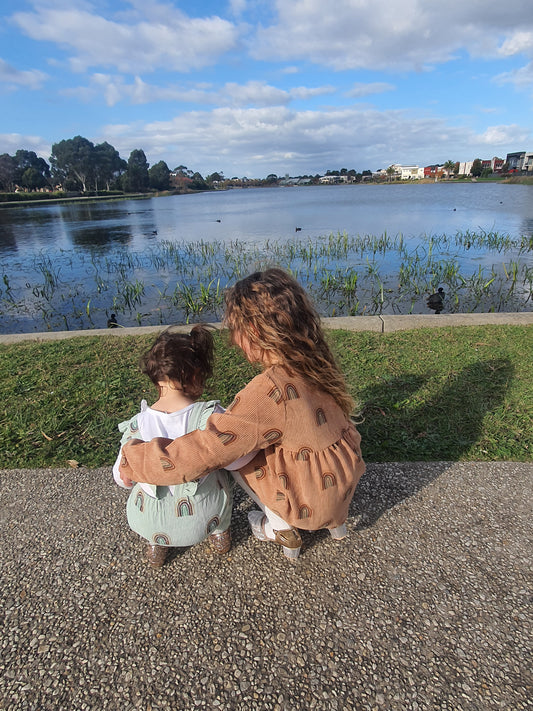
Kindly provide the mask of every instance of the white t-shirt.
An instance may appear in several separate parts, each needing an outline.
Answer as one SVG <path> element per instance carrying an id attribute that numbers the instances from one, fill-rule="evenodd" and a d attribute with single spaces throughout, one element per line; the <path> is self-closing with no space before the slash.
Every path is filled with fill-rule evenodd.
<path id="1" fill-rule="evenodd" d="M 170 413 L 155 410 L 148 406 L 146 400 L 142 400 L 140 413 L 136 416 L 139 431 L 135 433 L 136 438 L 148 441 L 156 437 L 162 437 L 170 439 L 175 439 L 187 433 L 189 417 L 194 405 L 194 403 L 180 410 Z M 251 461 L 255 455 L 255 451 L 240 458 L 224 468 L 229 470 L 238 470 Z M 122 445 L 113 468 L 114 481 L 123 488 L 131 488 L 126 486 L 120 477 L 119 466 L 122 456 Z M 154 495 L 153 488 L 147 484 L 139 483 L 140 487 L 150 496 Z M 218 404 L 213 409 L 213 413 L 224 413 L 224 408 Z M 175 486 L 169 486 L 170 491 L 173 495 Z"/>

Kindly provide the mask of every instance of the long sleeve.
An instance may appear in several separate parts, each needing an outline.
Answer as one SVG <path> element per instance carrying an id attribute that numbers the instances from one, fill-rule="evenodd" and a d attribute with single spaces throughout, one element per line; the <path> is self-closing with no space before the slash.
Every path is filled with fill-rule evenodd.
<path id="1" fill-rule="evenodd" d="M 224 414 L 211 414 L 205 430 L 197 430 L 177 439 L 155 438 L 148 442 L 132 440 L 123 446 L 120 473 L 133 480 L 162 485 L 178 484 L 196 479 L 215 469 L 223 467 L 254 450 L 260 450 L 280 441 L 284 430 L 280 425 L 284 417 L 284 405 L 276 386 L 266 372 L 253 379 L 238 395 Z"/>

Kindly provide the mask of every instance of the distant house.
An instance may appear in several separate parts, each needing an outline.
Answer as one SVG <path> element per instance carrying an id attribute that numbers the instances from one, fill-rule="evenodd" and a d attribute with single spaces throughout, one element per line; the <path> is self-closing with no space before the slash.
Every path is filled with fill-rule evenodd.
<path id="1" fill-rule="evenodd" d="M 424 177 L 424 169 L 418 166 L 414 165 L 405 165 L 395 164 L 391 166 L 395 170 L 394 177 L 403 180 L 415 180 L 420 179 Z"/>
<path id="2" fill-rule="evenodd" d="M 440 179 L 447 176 L 443 166 L 435 164 L 436 165 L 432 165 L 424 167 L 424 179 Z"/>
<path id="3" fill-rule="evenodd" d="M 459 162 L 458 175 L 464 175 L 462 176 L 470 175 L 473 164 L 473 161 L 468 161 L 464 162 Z"/>
<path id="4" fill-rule="evenodd" d="M 518 152 L 508 153 L 506 157 L 506 161 L 509 171 L 517 171 L 521 172 L 524 160 L 526 155 L 525 151 L 520 151 Z"/>

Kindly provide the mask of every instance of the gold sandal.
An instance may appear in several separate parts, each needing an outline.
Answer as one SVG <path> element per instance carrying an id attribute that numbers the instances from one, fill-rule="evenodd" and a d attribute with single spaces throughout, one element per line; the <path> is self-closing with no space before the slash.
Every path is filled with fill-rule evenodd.
<path id="1" fill-rule="evenodd" d="M 254 510 L 248 513 L 248 518 L 253 534 L 258 540 L 274 542 L 282 547 L 284 555 L 289 559 L 294 561 L 298 558 L 302 544 L 302 540 L 298 531 L 293 528 L 286 529 L 278 531 L 274 530 L 274 539 L 267 537 L 264 528 L 267 518 L 263 512 Z"/>

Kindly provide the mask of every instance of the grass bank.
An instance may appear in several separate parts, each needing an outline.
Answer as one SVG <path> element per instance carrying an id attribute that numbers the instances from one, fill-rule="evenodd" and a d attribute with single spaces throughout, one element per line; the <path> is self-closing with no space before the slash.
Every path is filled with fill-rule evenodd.
<path id="1" fill-rule="evenodd" d="M 425 329 L 385 334 L 366 332 L 327 331 L 343 369 L 351 392 L 358 403 L 356 415 L 367 461 L 496 460 L 533 461 L 533 327 L 503 325 Z M 137 368 L 139 356 L 153 342 L 153 335 L 125 337 L 79 337 L 61 341 L 0 346 L 0 398 L 4 404 L 0 418 L 0 468 L 61 467 L 76 462 L 81 466 L 97 466 L 113 463 L 119 443 L 118 422 L 137 412 L 141 398 L 155 400 L 155 390 Z M 216 333 L 216 370 L 204 397 L 216 399 L 227 405 L 236 393 L 255 373 L 237 350 L 228 347 L 224 334 Z"/>

